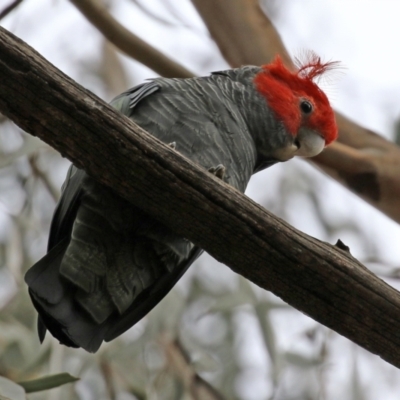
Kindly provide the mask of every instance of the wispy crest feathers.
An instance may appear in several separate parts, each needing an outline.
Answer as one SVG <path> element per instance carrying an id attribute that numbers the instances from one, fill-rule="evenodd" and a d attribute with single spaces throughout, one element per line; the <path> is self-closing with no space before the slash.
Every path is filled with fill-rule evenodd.
<path id="1" fill-rule="evenodd" d="M 294 59 L 295 66 L 297 67 L 297 72 L 298 76 L 305 79 L 316 80 L 324 75 L 325 76 L 327 72 L 337 70 L 342 68 L 340 62 L 334 61 L 330 61 L 323 63 L 320 58 L 314 51 L 308 50 L 299 56 Z"/>
<path id="2" fill-rule="evenodd" d="M 287 68 L 278 54 L 271 63 L 262 66 L 262 70 L 255 76 L 254 80 L 256 87 L 260 94 L 266 98 L 268 105 L 275 114 L 284 124 L 287 130 L 296 136 L 301 124 L 306 124 L 309 128 L 317 130 L 324 137 L 326 146 L 337 138 L 337 127 L 333 110 L 325 93 L 320 89 L 319 84 L 315 80 L 320 81 L 320 77 L 326 78 L 326 73 L 339 68 L 339 62 L 329 62 L 323 63 L 320 58 L 314 52 L 308 52 L 304 60 L 296 59 L 297 71 L 292 71 Z M 304 121 L 299 105 L 301 99 L 307 98 L 314 106 L 314 112 Z"/>

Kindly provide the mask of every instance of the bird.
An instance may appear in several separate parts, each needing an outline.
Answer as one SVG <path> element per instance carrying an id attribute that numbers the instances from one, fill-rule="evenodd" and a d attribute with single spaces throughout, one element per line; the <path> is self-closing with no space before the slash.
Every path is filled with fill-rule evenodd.
<path id="1" fill-rule="evenodd" d="M 47 330 L 62 344 L 95 353 L 103 342 L 111 341 L 133 326 L 160 302 L 202 252 L 200 248 L 116 194 L 112 190 L 98 183 L 83 170 L 71 164 L 62 188 L 62 194 L 54 213 L 50 229 L 47 254 L 28 270 L 25 277 L 31 299 L 38 313 L 38 335 L 42 343 Z M 322 62 L 320 57 L 313 53 L 293 69 L 287 69 L 279 55 L 264 66 L 250 66 L 215 72 L 208 76 L 182 79 L 178 78 L 156 78 L 145 82 L 121 94 L 111 101 L 111 105 L 152 135 L 239 191 L 244 192 L 252 175 L 279 162 L 284 162 L 296 156 L 311 157 L 318 154 L 338 137 L 338 131 L 334 112 L 326 95 L 319 87 L 318 80 L 337 66 L 337 62 Z"/>

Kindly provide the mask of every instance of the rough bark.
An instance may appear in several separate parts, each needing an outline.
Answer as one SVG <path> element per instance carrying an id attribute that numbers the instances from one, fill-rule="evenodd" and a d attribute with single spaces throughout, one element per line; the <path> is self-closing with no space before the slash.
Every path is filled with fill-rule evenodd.
<path id="1" fill-rule="evenodd" d="M 0 27 L 0 111 L 28 132 L 41 138 L 100 182 L 113 188 L 116 192 L 203 248 L 216 258 L 261 287 L 271 291 L 296 308 L 376 354 L 396 366 L 400 366 L 400 294 L 373 274 L 342 249 L 317 240 L 298 231 L 234 189 L 216 178 L 152 137 L 91 93 L 63 74 L 22 41 Z"/>
<path id="2" fill-rule="evenodd" d="M 400 196 L 400 148 L 377 134 L 356 124 L 341 114 L 336 113 L 339 129 L 339 140 L 314 159 L 315 163 L 331 176 L 372 205 L 396 221 L 400 223 L 400 208 L 397 203 Z M 279 53 L 290 68 L 294 66 L 277 31 L 270 20 L 261 9 L 258 0 L 191 0 L 194 4 L 207 26 L 222 54 L 232 67 L 237 67 L 248 64 L 260 65 L 270 62 Z"/>

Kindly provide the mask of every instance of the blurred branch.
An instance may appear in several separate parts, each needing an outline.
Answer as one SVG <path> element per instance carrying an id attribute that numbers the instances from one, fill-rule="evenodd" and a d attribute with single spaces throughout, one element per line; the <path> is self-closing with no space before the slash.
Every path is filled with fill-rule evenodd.
<path id="1" fill-rule="evenodd" d="M 99 365 L 101 373 L 105 382 L 105 384 L 108 396 L 110 400 L 114 400 L 117 398 L 116 393 L 113 377 L 113 371 L 111 366 L 108 360 L 104 358 L 102 358 Z"/>
<path id="2" fill-rule="evenodd" d="M 131 0 L 131 2 L 135 4 L 136 7 L 151 18 L 160 23 L 167 26 L 174 27 L 183 27 L 191 31 L 204 36 L 203 30 L 189 24 L 185 21 L 185 17 L 177 12 L 176 8 L 180 9 L 179 8 L 179 3 L 171 1 L 165 1 L 163 5 L 167 9 L 169 13 L 175 20 L 174 22 L 163 18 L 151 11 L 151 9 L 147 6 L 151 4 L 146 0 Z"/>
<path id="3" fill-rule="evenodd" d="M 94 26 L 112 43 L 123 52 L 129 56 L 150 68 L 154 71 L 162 76 L 184 78 L 193 77 L 194 74 L 186 69 L 178 63 L 175 62 L 128 30 L 112 17 L 105 7 L 95 0 L 70 0 Z"/>
<path id="4" fill-rule="evenodd" d="M 51 350 L 49 362 L 49 373 L 56 376 L 62 370 L 62 366 L 65 353 L 65 346 L 59 346 L 58 342 L 52 337 L 51 344 Z M 46 400 L 61 400 L 61 393 L 59 388 L 47 392 Z"/>
<path id="5" fill-rule="evenodd" d="M 208 383 L 197 374 L 192 365 L 188 356 L 181 345 L 177 340 L 173 341 L 169 340 L 165 337 L 162 337 L 161 342 L 168 361 L 168 365 L 179 378 L 182 379 L 184 386 L 191 395 L 194 400 L 223 400 L 224 398 Z"/>
<path id="6" fill-rule="evenodd" d="M 400 151 L 399 147 L 376 134 L 356 124 L 340 114 L 336 113 L 340 133 L 338 141 L 312 160 L 327 173 L 349 189 L 396 221 L 400 223 L 400 208 L 397 203 L 400 196 Z M 192 0 L 220 49 L 222 54 L 232 67 L 238 67 L 248 64 L 261 65 L 269 62 L 279 53 L 290 68 L 294 66 L 277 31 L 270 20 L 261 9 L 257 0 Z"/>
<path id="7" fill-rule="evenodd" d="M 7 16 L 10 13 L 20 4 L 21 4 L 23 0 L 15 0 L 3 9 L 0 13 L 0 20 Z"/>
<path id="8" fill-rule="evenodd" d="M 337 113 L 336 115 L 339 127 L 339 142 L 335 143 L 313 159 L 320 168 L 352 191 L 396 221 L 400 223 L 400 209 L 397 202 L 400 197 L 400 149 L 397 145 L 370 131 L 359 126 Z"/>
<path id="9" fill-rule="evenodd" d="M 125 68 L 124 67 L 119 56 L 118 56 L 116 47 L 111 43 L 108 40 L 104 39 L 102 46 L 102 58 L 101 62 L 99 66 L 99 72 L 106 87 L 110 95 L 110 99 L 114 97 L 126 90 L 129 84 Z"/>
<path id="10" fill-rule="evenodd" d="M 271 22 L 265 15 L 261 9 L 257 0 L 191 0 L 203 19 L 226 61 L 233 67 L 239 67 L 246 64 L 261 65 L 269 63 L 274 58 L 276 54 L 280 54 L 285 63 L 290 67 L 295 68 L 288 54 L 278 33 Z"/>
<path id="11" fill-rule="evenodd" d="M 17 159 L 22 156 L 29 156 L 35 153 L 42 148 L 49 148 L 46 144 L 39 140 L 29 135 L 25 136 L 23 144 L 18 149 L 11 153 L 4 153 L 0 151 L 0 168 L 4 168 L 13 163 Z"/>
<path id="12" fill-rule="evenodd" d="M 131 0 L 135 5 L 138 9 L 139 9 L 145 14 L 156 21 L 164 25 L 171 26 L 175 25 L 174 24 L 166 19 L 163 18 L 151 11 L 151 9 L 144 5 L 141 1 L 137 0 Z M 144 3 L 147 5 L 150 3 L 146 2 Z"/>
<path id="13" fill-rule="evenodd" d="M 9 231 L 8 242 L 6 248 L 6 264 L 8 269 L 11 273 L 15 280 L 16 284 L 20 287 L 23 280 L 23 274 L 22 268 L 24 260 L 24 253 L 25 252 L 21 251 L 22 245 L 22 239 L 20 218 L 14 216 L 11 226 L 8 230 Z"/>
<path id="14" fill-rule="evenodd" d="M 58 70 L 22 41 L 0 26 L 0 110 L 23 129 L 41 138 L 67 157 L 79 168 L 84 168 L 88 174 L 187 239 L 192 241 L 238 273 L 265 289 L 270 290 L 291 305 L 400 368 L 400 318 L 400 293 L 378 278 L 349 254 L 340 242 L 336 247 L 320 241 L 298 231 L 231 187 L 159 141 Z"/>
<path id="15" fill-rule="evenodd" d="M 41 180 L 48 191 L 54 200 L 56 203 L 60 197 L 60 192 L 52 183 L 49 178 L 47 174 L 41 170 L 37 164 L 37 154 L 33 155 L 29 157 L 29 162 L 32 170 L 32 174 Z"/>

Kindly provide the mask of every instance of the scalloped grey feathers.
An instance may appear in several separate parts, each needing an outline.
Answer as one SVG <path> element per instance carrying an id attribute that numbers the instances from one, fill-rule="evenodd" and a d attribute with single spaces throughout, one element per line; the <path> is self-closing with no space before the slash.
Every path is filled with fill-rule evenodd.
<path id="1" fill-rule="evenodd" d="M 54 214 L 51 227 L 47 254 L 28 271 L 25 278 L 33 302 L 39 314 L 38 326 L 39 336 L 42 341 L 47 329 L 63 344 L 73 347 L 82 347 L 90 352 L 96 352 L 102 342 L 111 340 L 127 330 L 144 316 L 163 298 L 202 251 L 192 243 L 176 235 L 165 226 L 93 180 L 83 171 L 71 166 L 68 172 L 61 197 Z M 275 122 L 265 103 L 254 90 L 252 80 L 259 67 L 245 67 L 240 69 L 221 72 L 204 78 L 182 79 L 158 79 L 139 85 L 115 98 L 111 104 L 150 133 L 166 143 L 175 143 L 176 150 L 208 170 L 221 165 L 225 168 L 222 176 L 225 181 L 243 192 L 253 172 L 277 162 L 269 156 L 268 149 L 281 145 L 278 138 L 264 138 L 265 134 Z M 257 151 L 262 146 L 263 152 Z"/>

